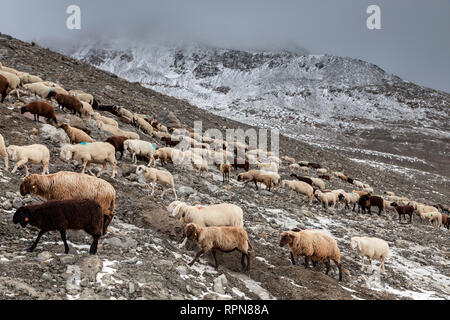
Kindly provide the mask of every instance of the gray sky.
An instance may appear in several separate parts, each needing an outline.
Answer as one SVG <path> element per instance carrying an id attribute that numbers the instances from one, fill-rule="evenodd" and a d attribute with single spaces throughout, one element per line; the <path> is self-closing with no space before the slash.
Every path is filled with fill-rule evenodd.
<path id="1" fill-rule="evenodd" d="M 375 64 L 383 69 L 404 79 L 424 86 L 450 92 L 450 0 L 444 0 L 267 0 L 145 0 L 114 1 L 102 0 L 15 0 L 2 2 L 2 17 L 0 21 L 0 31 L 23 40 L 47 41 L 56 39 L 61 46 L 65 43 L 75 43 L 81 39 L 116 38 L 151 41 L 166 40 L 170 42 L 187 41 L 199 41 L 214 46 L 242 49 L 249 48 L 269 49 L 274 48 L 305 48 L 308 52 L 316 54 L 324 53 L 361 59 Z M 381 7 L 381 30 L 369 30 L 366 26 L 366 9 L 371 3 Z M 68 16 L 66 9 L 71 3 L 81 6 L 81 30 L 68 30 L 65 23 Z"/>

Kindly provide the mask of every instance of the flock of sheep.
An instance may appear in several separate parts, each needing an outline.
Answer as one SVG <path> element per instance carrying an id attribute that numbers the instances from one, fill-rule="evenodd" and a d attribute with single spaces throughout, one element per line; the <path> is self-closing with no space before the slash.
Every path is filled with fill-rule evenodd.
<path id="1" fill-rule="evenodd" d="M 438 209 L 448 212 L 448 207 L 425 205 L 387 191 L 382 196 L 374 194 L 374 189 L 369 185 L 345 175 L 342 170 L 331 174 L 319 164 L 306 161 L 298 161 L 286 155 L 279 159 L 275 154 L 259 149 L 252 149 L 244 142 L 235 141 L 231 144 L 219 139 L 213 139 L 183 128 L 175 120 L 164 125 L 146 115 L 136 114 L 117 106 L 99 105 L 92 95 L 78 90 L 66 90 L 57 84 L 4 66 L 0 62 L 0 91 L 3 101 L 9 93 L 34 95 L 40 99 L 21 107 L 21 113 L 32 113 L 36 122 L 43 117 L 65 131 L 71 144 L 62 146 L 59 157 L 66 162 L 75 160 L 82 165 L 81 173 L 62 171 L 53 174 L 49 173 L 50 153 L 46 146 L 38 144 L 22 146 L 10 145 L 6 147 L 4 139 L 0 134 L 0 154 L 4 159 L 4 166 L 8 171 L 8 158 L 16 162 L 12 174 L 24 165 L 26 175 L 20 186 L 20 195 L 34 194 L 46 199 L 45 203 L 20 207 L 14 215 L 13 221 L 25 227 L 29 224 L 40 229 L 39 235 L 28 251 L 33 251 L 44 233 L 50 231 L 59 231 L 67 254 L 66 229 L 83 229 L 94 238 L 89 252 L 95 255 L 99 238 L 106 233 L 114 215 L 116 191 L 111 184 L 100 178 L 107 166 L 111 166 L 111 178 L 115 179 L 117 162 L 122 159 L 124 152 L 128 152 L 136 168 L 136 174 L 143 177 L 153 196 L 156 185 L 160 185 L 163 190 L 160 196 L 164 197 L 167 190 L 172 188 L 174 199 L 168 206 L 166 210 L 185 224 L 183 247 L 188 239 L 193 239 L 200 249 L 190 264 L 195 263 L 201 255 L 211 252 L 218 268 L 216 250 L 227 252 L 238 250 L 242 255 L 242 265 L 247 271 L 251 266 L 249 248 L 253 248 L 244 227 L 244 212 L 239 206 L 229 203 L 192 206 L 178 200 L 174 179 L 170 171 L 153 168 L 159 160 L 162 167 L 171 162 L 174 168 L 181 171 L 188 165 L 202 176 L 212 164 L 218 167 L 223 176 L 223 182 L 229 182 L 232 169 L 245 171 L 238 174 L 236 180 L 245 182 L 244 187 L 253 182 L 258 191 L 258 183 L 264 184 L 267 191 L 286 190 L 291 198 L 294 193 L 306 196 L 311 206 L 315 198 L 327 211 L 331 207 L 336 211 L 341 203 L 348 210 L 352 204 L 354 210 L 370 213 L 371 207 L 376 206 L 380 215 L 383 210 L 390 210 L 398 214 L 399 218 L 409 216 L 411 222 L 414 214 L 431 223 L 449 228 L 449 216 Z M 326 231 L 317 229 L 300 230 L 294 229 L 281 233 L 280 247 L 289 246 L 292 263 L 300 256 L 305 256 L 305 268 L 311 260 L 314 265 L 318 262 L 324 263 L 328 275 L 331 259 L 339 269 L 339 281 L 346 270 L 342 268 L 339 248 L 335 239 Z M 380 268 L 384 273 L 384 263 L 389 254 L 389 247 L 386 241 L 371 237 L 352 237 L 351 246 L 362 259 L 362 271 L 365 258 L 381 260 Z M 96 128 L 111 135 L 105 142 L 95 141 L 86 128 L 72 126 L 66 122 L 58 124 L 52 98 L 56 101 L 61 111 L 65 109 L 82 118 L 96 124 Z M 115 115 L 120 121 L 134 125 L 145 137 L 154 137 L 162 146 L 140 139 L 139 133 L 119 129 L 119 122 L 112 118 L 101 115 L 98 111 L 106 111 Z M 342 189 L 327 190 L 325 180 L 340 179 L 358 190 L 346 191 Z M 29 174 L 27 163 L 42 164 L 42 174 Z M 293 179 L 282 179 L 278 172 L 280 168 L 288 169 Z M 100 165 L 101 169 L 96 177 L 89 167 L 93 164 Z M 309 172 L 315 172 L 319 177 L 301 176 Z M 238 150 L 245 151 L 242 158 L 238 158 Z M 145 161 L 146 165 L 137 165 L 137 160 Z M 116 152 L 120 152 L 120 158 L 116 158 Z M 84 174 L 87 169 L 90 175 Z"/>

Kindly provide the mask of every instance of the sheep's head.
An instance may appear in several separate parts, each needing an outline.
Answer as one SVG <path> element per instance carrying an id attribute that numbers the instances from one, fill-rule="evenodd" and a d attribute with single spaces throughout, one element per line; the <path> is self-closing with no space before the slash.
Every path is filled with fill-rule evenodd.
<path id="1" fill-rule="evenodd" d="M 30 218 L 31 216 L 29 211 L 28 208 L 23 206 L 18 209 L 17 210 L 14 215 L 13 218 L 13 223 L 15 224 L 20 223 L 23 228 L 25 228 L 29 223 Z"/>
<path id="2" fill-rule="evenodd" d="M 137 166 L 136 170 L 136 174 L 141 174 L 145 171 L 145 167 L 142 165 L 138 165 L 140 166 Z"/>
<path id="3" fill-rule="evenodd" d="M 60 127 L 61 128 L 65 131 L 69 128 L 69 127 L 68 123 L 65 122 L 61 124 Z"/>
<path id="4" fill-rule="evenodd" d="M 243 174 L 242 173 L 237 176 L 237 181 L 242 181 L 243 179 Z"/>
<path id="5" fill-rule="evenodd" d="M 185 227 L 183 232 L 185 237 L 189 239 L 190 238 L 192 237 L 194 240 L 198 239 L 198 232 L 196 224 L 190 223 Z"/>
<path id="6" fill-rule="evenodd" d="M 21 114 L 25 114 L 23 113 L 28 112 L 28 110 L 25 106 L 23 107 L 21 107 Z"/>
<path id="7" fill-rule="evenodd" d="M 360 239 L 359 237 L 352 237 L 351 240 L 350 246 L 352 250 L 356 250 L 354 249 L 358 248 L 358 250 L 361 250 L 361 246 Z"/>
<path id="8" fill-rule="evenodd" d="M 57 95 L 57 93 L 51 89 L 49 89 L 49 92 L 47 96 L 47 99 L 51 99 L 49 98 L 53 97 Z"/>
<path id="9" fill-rule="evenodd" d="M 71 146 L 65 146 L 67 147 L 63 147 L 60 153 L 60 158 L 64 161 L 70 161 L 72 159 L 73 153 L 71 149 Z"/>
<path id="10" fill-rule="evenodd" d="M 294 235 L 290 232 L 284 232 L 281 234 L 280 247 L 286 246 L 284 245 L 288 244 L 292 243 L 294 239 Z"/>
<path id="11" fill-rule="evenodd" d="M 17 159 L 17 146 L 11 145 L 7 147 L 6 150 L 10 158 L 14 161 L 18 160 Z"/>
<path id="12" fill-rule="evenodd" d="M 31 193 L 33 184 L 32 177 L 34 175 L 30 175 L 26 177 L 25 177 L 22 182 L 20 186 L 20 193 L 23 197 L 24 196 L 28 194 Z M 35 187 L 36 189 L 36 186 Z"/>

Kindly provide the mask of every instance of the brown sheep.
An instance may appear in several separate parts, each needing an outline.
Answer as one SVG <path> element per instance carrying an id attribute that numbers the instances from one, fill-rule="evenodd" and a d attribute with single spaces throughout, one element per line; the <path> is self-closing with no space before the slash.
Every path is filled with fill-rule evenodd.
<path id="1" fill-rule="evenodd" d="M 330 176 L 325 174 L 321 175 L 318 177 L 325 180 L 330 180 Z"/>
<path id="2" fill-rule="evenodd" d="M 408 204 L 409 205 L 399 205 L 395 202 L 394 202 L 390 204 L 392 205 L 390 206 L 395 207 L 395 208 L 399 216 L 399 222 L 401 222 L 401 217 L 402 215 L 405 219 L 406 221 L 406 215 L 407 213 L 410 217 L 410 224 L 412 221 L 413 213 L 415 209 L 414 208 L 414 207 Z"/>
<path id="3" fill-rule="evenodd" d="M 62 123 L 60 127 L 61 128 L 65 131 L 70 140 L 71 144 L 77 144 L 82 142 L 91 143 L 95 141 L 87 134 L 87 133 L 82 130 L 72 127 L 66 123 Z"/>
<path id="4" fill-rule="evenodd" d="M 14 224 L 20 223 L 23 229 L 29 224 L 40 229 L 39 233 L 35 241 L 27 252 L 32 252 L 36 247 L 40 239 L 45 232 L 52 231 L 59 231 L 65 247 L 65 254 L 69 253 L 69 247 L 66 240 L 66 230 L 83 230 L 92 236 L 94 240 L 91 245 L 89 253 L 94 255 L 97 251 L 98 238 L 102 235 L 103 219 L 102 207 L 96 201 L 87 199 L 78 200 L 48 201 L 42 204 L 24 206 L 18 209 L 14 215 L 13 220 Z"/>
<path id="5" fill-rule="evenodd" d="M 109 136 L 105 142 L 109 143 L 113 145 L 115 149 L 115 152 L 120 152 L 120 156 L 119 160 L 123 157 L 124 147 L 124 143 L 128 138 L 124 136 L 111 136 L 110 138 Z"/>
<path id="6" fill-rule="evenodd" d="M 7 78 L 2 75 L 0 75 L 0 89 L 1 99 L 1 103 L 3 103 L 5 98 L 7 95 L 7 91 L 9 87 L 9 83 L 7 79 Z"/>
<path id="7" fill-rule="evenodd" d="M 371 196 L 367 194 L 362 196 L 361 196 L 358 202 L 358 203 L 362 210 L 362 213 L 366 213 L 365 212 L 367 208 L 369 214 L 371 214 L 371 206 L 375 206 L 379 208 L 378 216 L 379 215 L 380 215 L 383 210 L 384 206 L 384 199 L 378 196 Z"/>
<path id="8" fill-rule="evenodd" d="M 220 167 L 220 171 L 222 172 L 223 178 L 223 183 L 225 183 L 225 179 L 227 179 L 228 183 L 230 182 L 230 173 L 231 169 L 230 164 L 226 163 L 221 164 Z"/>
<path id="9" fill-rule="evenodd" d="M 281 234 L 280 247 L 284 247 L 287 243 L 290 249 L 292 262 L 294 257 L 305 256 L 305 268 L 308 268 L 309 263 L 309 259 L 318 262 L 323 262 L 326 266 L 326 274 L 328 274 L 330 267 L 330 259 L 334 261 L 339 270 L 339 281 L 342 281 L 342 266 L 340 262 L 340 251 L 335 240 L 331 237 L 325 234 L 316 232 L 311 232 L 307 230 L 304 230 L 299 232 L 291 231 L 286 231 Z"/>
<path id="10" fill-rule="evenodd" d="M 56 100 L 62 111 L 65 107 L 66 108 L 73 111 L 73 115 L 74 114 L 78 113 L 80 117 L 82 117 L 83 105 L 76 97 L 64 94 L 59 94 L 52 90 L 52 92 L 51 90 L 46 98 L 50 99 L 54 96 Z"/>
<path id="11" fill-rule="evenodd" d="M 184 234 L 186 238 L 191 238 L 196 241 L 200 250 L 188 265 L 192 266 L 199 257 L 209 251 L 211 251 L 215 261 L 215 268 L 218 269 L 218 263 L 215 250 L 218 250 L 224 252 L 230 252 L 236 250 L 242 252 L 241 263 L 244 269 L 248 271 L 250 268 L 250 254 L 247 249 L 253 247 L 249 240 L 246 232 L 243 228 L 237 227 L 200 227 L 193 223 L 189 223 L 184 229 Z M 247 266 L 245 266 L 245 256 L 247 259 Z"/>
<path id="12" fill-rule="evenodd" d="M 25 112 L 29 112 L 34 115 L 34 119 L 35 121 L 39 121 L 39 116 L 41 116 L 45 117 L 48 121 L 53 120 L 58 125 L 57 121 L 55 111 L 53 106 L 43 101 L 35 101 L 28 104 L 21 108 L 21 114 L 24 114 Z"/>

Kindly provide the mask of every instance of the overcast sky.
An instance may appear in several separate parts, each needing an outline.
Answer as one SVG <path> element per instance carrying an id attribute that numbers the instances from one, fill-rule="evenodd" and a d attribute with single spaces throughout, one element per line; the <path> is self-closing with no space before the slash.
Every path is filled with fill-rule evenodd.
<path id="1" fill-rule="evenodd" d="M 2 16 L 0 20 L 0 31 L 26 41 L 32 40 L 42 43 L 57 39 L 59 43 L 75 43 L 81 39 L 118 38 L 146 41 L 166 40 L 170 42 L 196 41 L 215 46 L 241 49 L 252 48 L 264 49 L 279 48 L 293 49 L 304 48 L 310 53 L 319 54 L 325 53 L 362 59 L 377 65 L 386 71 L 421 85 L 450 92 L 450 0 L 444 0 L 295 0 L 145 0 L 112 1 L 104 0 L 15 0 L 2 2 Z M 67 30 L 66 25 L 66 9 L 71 3 L 81 7 L 81 30 Z M 381 8 L 381 30 L 369 30 L 366 26 L 367 16 L 366 9 L 373 3 Z"/>

